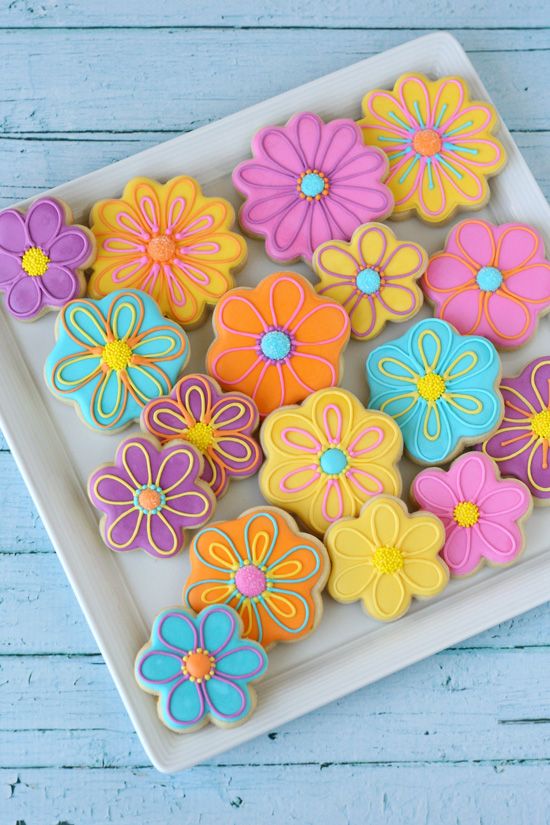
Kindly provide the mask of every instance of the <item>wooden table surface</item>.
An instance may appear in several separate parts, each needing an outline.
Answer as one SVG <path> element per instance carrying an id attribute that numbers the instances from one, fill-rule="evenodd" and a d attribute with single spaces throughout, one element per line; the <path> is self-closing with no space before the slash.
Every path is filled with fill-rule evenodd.
<path id="1" fill-rule="evenodd" d="M 99 825 L 103 823 L 263 825 L 268 822 L 325 825 L 540 825 L 550 822 L 550 607 L 546 605 L 180 775 L 163 776 L 150 767 L 7 448 L 0 443 L 0 825 Z M 207 0 L 193 5 L 183 0 L 83 0 L 0 0 L 0 207 L 7 205 L 436 28 L 451 30 L 466 48 L 544 191 L 550 195 L 550 7 L 544 2 L 418 0 L 414 3 L 319 0 L 315 6 L 288 0 L 252 4 L 236 0 Z"/>

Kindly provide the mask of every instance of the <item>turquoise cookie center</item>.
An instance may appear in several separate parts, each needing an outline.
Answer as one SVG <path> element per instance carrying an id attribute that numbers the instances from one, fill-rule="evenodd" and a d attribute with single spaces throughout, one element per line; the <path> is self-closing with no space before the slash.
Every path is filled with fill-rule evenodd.
<path id="1" fill-rule="evenodd" d="M 497 268 L 492 266 L 484 266 L 478 272 L 476 278 L 477 284 L 482 291 L 490 292 L 494 292 L 500 288 L 503 278 L 501 271 Z"/>
<path id="2" fill-rule="evenodd" d="M 336 475 L 342 472 L 347 466 L 348 462 L 345 454 L 340 448 L 328 448 L 320 457 L 320 466 L 323 472 L 330 475 Z"/>
<path id="3" fill-rule="evenodd" d="M 367 295 L 375 294 L 379 290 L 381 281 L 379 273 L 376 270 L 369 268 L 360 271 L 356 277 L 356 285 L 358 290 Z"/>
<path id="4" fill-rule="evenodd" d="M 318 173 L 306 173 L 301 181 L 300 186 L 302 193 L 307 197 L 315 197 L 323 192 L 325 187 L 325 181 Z"/>
<path id="5" fill-rule="evenodd" d="M 284 360 L 289 354 L 291 349 L 291 339 L 288 334 L 280 330 L 274 330 L 266 333 L 262 336 L 260 343 L 260 348 L 263 355 L 269 360 L 278 361 Z"/>

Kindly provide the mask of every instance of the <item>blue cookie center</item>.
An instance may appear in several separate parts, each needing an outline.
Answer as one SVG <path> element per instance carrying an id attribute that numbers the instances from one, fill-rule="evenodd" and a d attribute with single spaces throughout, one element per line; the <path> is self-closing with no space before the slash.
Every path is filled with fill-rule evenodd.
<path id="1" fill-rule="evenodd" d="M 302 193 L 307 197 L 315 197 L 323 192 L 325 185 L 325 181 L 318 173 L 307 173 L 301 181 L 300 186 Z"/>
<path id="2" fill-rule="evenodd" d="M 502 274 L 498 268 L 491 266 L 484 266 L 478 272 L 476 278 L 477 284 L 482 291 L 495 292 L 501 286 L 503 279 Z"/>
<path id="3" fill-rule="evenodd" d="M 290 352 L 291 348 L 291 339 L 289 335 L 280 330 L 274 330 L 264 334 L 261 339 L 260 344 L 260 348 L 262 353 L 267 359 L 275 361 L 284 360 Z"/>
<path id="4" fill-rule="evenodd" d="M 328 448 L 320 457 L 320 465 L 323 472 L 332 475 L 336 475 L 342 472 L 347 466 L 348 462 L 346 456 L 342 450 L 338 448 Z"/>
<path id="5" fill-rule="evenodd" d="M 375 293 L 379 290 L 381 281 L 379 273 L 376 270 L 369 268 L 359 271 L 356 277 L 356 285 L 358 290 L 367 295 Z"/>

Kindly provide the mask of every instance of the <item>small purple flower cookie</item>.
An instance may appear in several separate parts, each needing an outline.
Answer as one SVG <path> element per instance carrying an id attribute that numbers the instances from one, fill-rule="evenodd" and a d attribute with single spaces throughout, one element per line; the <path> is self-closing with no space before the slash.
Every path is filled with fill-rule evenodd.
<path id="1" fill-rule="evenodd" d="M 378 148 L 364 145 L 360 128 L 351 120 L 341 119 L 326 123 L 316 114 L 306 112 L 293 116 L 284 127 L 266 127 L 254 136 L 252 144 L 253 158 L 238 165 L 233 174 L 233 184 L 246 199 L 239 216 L 241 226 L 249 235 L 265 237 L 267 255 L 275 261 L 290 263 L 302 258 L 309 263 L 316 247 L 329 240 L 349 241 L 354 231 L 362 224 L 388 217 L 394 204 L 390 189 L 383 183 L 389 169 L 386 155 Z"/>
<path id="2" fill-rule="evenodd" d="M 201 527 L 212 517 L 215 506 L 215 498 L 209 486 L 202 481 L 203 462 L 200 453 L 190 444 L 176 442 L 162 448 L 155 439 L 141 436 L 124 439 L 117 449 L 114 465 L 104 465 L 94 472 L 88 482 L 88 494 L 93 504 L 104 514 L 101 521 L 101 534 L 108 548 L 118 552 L 140 549 L 157 558 L 166 558 L 177 554 L 183 547 L 185 529 Z"/>
<path id="3" fill-rule="evenodd" d="M 519 481 L 502 480 L 494 462 L 483 453 L 471 452 L 461 456 L 453 462 L 447 471 L 437 468 L 426 469 L 419 473 L 412 484 L 411 495 L 421 508 L 435 514 L 445 524 L 446 540 L 441 555 L 454 576 L 464 576 L 475 572 L 486 562 L 492 565 L 507 565 L 517 560 L 524 547 L 524 538 L 521 524 L 532 512 L 532 499 L 526 486 Z"/>
<path id="4" fill-rule="evenodd" d="M 205 609 L 197 616 L 191 611 L 177 607 L 164 609 L 154 621 L 149 642 L 138 653 L 135 664 L 135 674 L 138 685 L 144 690 L 159 697 L 157 708 L 160 720 L 168 728 L 178 733 L 187 733 L 198 729 L 210 721 L 220 727 L 233 727 L 244 721 L 252 712 L 256 703 L 255 694 L 249 684 L 263 677 L 268 665 L 268 656 L 259 644 L 247 639 L 242 640 L 242 626 L 238 614 L 228 606 L 214 605 Z"/>
<path id="5" fill-rule="evenodd" d="M 63 202 L 50 197 L 43 197 L 35 201 L 25 214 L 13 208 L 0 211 L 0 291 L 6 292 L 5 305 L 11 314 L 21 320 L 34 320 L 47 311 L 61 307 L 69 301 L 84 295 L 86 286 L 83 270 L 93 262 L 95 255 L 95 244 L 91 232 L 84 227 L 72 224 L 72 215 L 68 206 Z"/>

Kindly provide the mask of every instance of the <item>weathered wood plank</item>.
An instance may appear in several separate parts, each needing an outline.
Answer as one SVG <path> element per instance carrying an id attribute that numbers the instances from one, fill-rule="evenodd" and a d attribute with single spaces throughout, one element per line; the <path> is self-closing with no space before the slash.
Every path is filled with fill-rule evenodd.
<path id="1" fill-rule="evenodd" d="M 222 5 L 213 0 L 196 4 L 183 3 L 179 0 L 165 0 L 159 5 L 143 0 L 132 0 L 131 4 L 123 0 L 112 0 L 107 4 L 69 2 L 57 3 L 49 2 L 37 3 L 32 0 L 14 0 L 0 9 L 0 27 L 111 27 L 195 26 L 234 27 L 266 27 L 373 28 L 385 28 L 391 23 L 397 28 L 416 28 L 435 25 L 439 28 L 467 28 L 476 27 L 499 28 L 513 26 L 534 28 L 548 26 L 548 14 L 543 3 L 527 0 L 521 4 L 499 4 L 498 13 L 494 3 L 465 0 L 457 4 L 451 0 L 417 0 L 413 3 L 391 0 L 383 4 L 317 0 L 313 15 L 304 13 L 304 6 L 294 0 L 281 0 L 276 4 L 252 4 L 230 0 Z"/>
<path id="2" fill-rule="evenodd" d="M 0 179 L 0 208 L 107 165 L 163 141 L 177 136 L 181 132 L 146 132 L 114 134 L 109 132 L 90 135 L 79 134 L 45 137 L 35 135 L 0 137 L 0 168 L 2 172 Z M 550 132 L 515 131 L 514 137 L 547 197 L 550 197 Z"/>
<path id="3" fill-rule="evenodd" d="M 33 132 L 136 130 L 156 128 L 179 131 L 200 125 L 407 40 L 411 32 L 392 30 L 371 32 L 337 31 L 330 33 L 330 48 L 319 48 L 319 32 L 290 30 L 108 30 L 44 31 L 18 30 L 0 32 L 0 47 L 4 64 L 10 66 L 10 72 L 3 75 L 0 92 L 1 128 L 2 133 Z M 473 53 L 474 61 L 510 128 L 550 129 L 550 88 L 546 82 L 550 69 L 550 31 L 526 32 L 462 32 L 459 39 Z M 132 78 L 135 86 L 129 93 L 127 78 Z"/>
<path id="4" fill-rule="evenodd" d="M 496 763 L 485 764 L 429 765 L 419 766 L 358 765 L 294 766 L 222 767 L 214 772 L 206 767 L 197 768 L 177 776 L 161 776 L 153 770 L 3 770 L 0 775 L 4 790 L 0 803 L 0 814 L 5 822 L 32 825 L 37 822 L 86 825 L 111 822 L 138 823 L 174 822 L 178 825 L 217 825 L 222 822 L 256 825 L 260 822 L 327 823 L 342 825 L 365 822 L 398 825 L 409 823 L 416 825 L 480 825 L 484 823 L 523 825 L 545 825 L 550 784 L 550 767 L 548 763 L 522 764 Z"/>
<path id="5" fill-rule="evenodd" d="M 545 649 L 485 651 L 448 650 L 339 701 L 214 759 L 211 764 L 283 764 L 311 762 L 355 763 L 505 760 L 538 760 L 548 758 L 548 732 L 550 725 L 550 657 Z M 13 710 L 0 718 L 0 767 L 33 767 L 78 766 L 139 767 L 148 763 L 100 657 L 0 657 L 0 702 Z M 537 703 L 533 708 L 533 673 L 537 674 Z"/>

